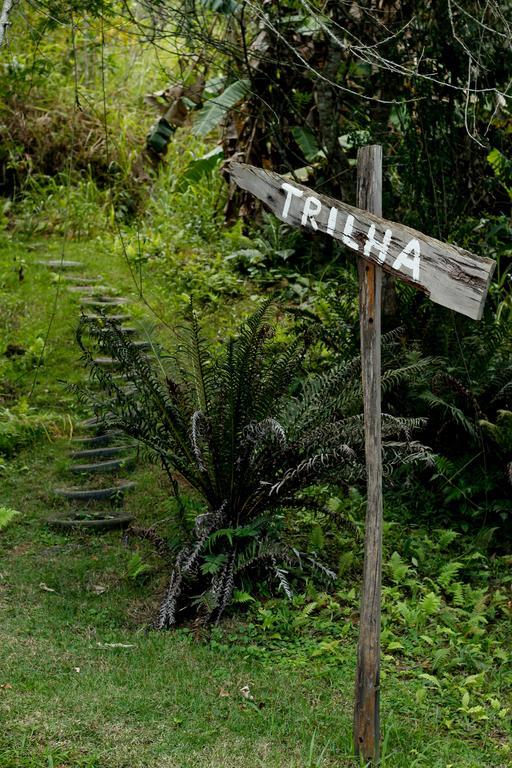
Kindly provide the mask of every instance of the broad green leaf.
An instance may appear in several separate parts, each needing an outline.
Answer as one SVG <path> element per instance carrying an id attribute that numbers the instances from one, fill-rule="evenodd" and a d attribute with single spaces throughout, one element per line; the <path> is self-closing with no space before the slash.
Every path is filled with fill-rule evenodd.
<path id="1" fill-rule="evenodd" d="M 236 81 L 230 85 L 219 95 L 207 101 L 199 112 L 194 127 L 193 131 L 195 135 L 205 136 L 218 126 L 228 110 L 232 108 L 248 94 L 250 86 L 250 81 L 246 79 Z"/>
<path id="2" fill-rule="evenodd" d="M 213 171 L 222 160 L 224 156 L 222 147 L 218 146 L 202 157 L 191 161 L 188 165 L 180 179 L 177 187 L 178 191 L 182 192 L 192 185 L 196 183 Z"/>
<path id="3" fill-rule="evenodd" d="M 291 132 L 295 141 L 299 147 L 305 159 L 309 162 L 314 160 L 320 150 L 320 148 L 312 131 L 307 126 L 295 126 L 291 128 Z"/>

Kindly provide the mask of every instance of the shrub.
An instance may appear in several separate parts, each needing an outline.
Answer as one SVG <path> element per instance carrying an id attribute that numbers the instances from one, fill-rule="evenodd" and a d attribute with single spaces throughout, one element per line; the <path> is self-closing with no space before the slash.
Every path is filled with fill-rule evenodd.
<path id="1" fill-rule="evenodd" d="M 270 306 L 266 301 L 241 328 L 239 335 L 221 346 L 217 353 L 207 351 L 193 309 L 181 344 L 173 356 L 152 359 L 133 346 L 114 322 L 82 319 L 77 338 L 94 377 L 98 378 L 108 396 L 99 400 L 88 394 L 108 427 L 120 429 L 146 444 L 164 465 L 177 497 L 180 479 L 203 499 L 204 511 L 196 517 L 193 528 L 184 524 L 184 537 L 176 551 L 174 567 L 158 621 L 160 627 L 174 626 L 180 613 L 193 607 L 200 622 L 217 621 L 235 594 L 239 602 L 256 574 L 271 573 L 287 595 L 291 595 L 287 569 L 295 560 L 322 569 L 314 558 L 287 547 L 283 537 L 284 510 L 305 504 L 297 498 L 302 490 L 320 478 L 352 482 L 363 473 L 363 435 L 357 362 L 343 364 L 321 376 L 297 386 L 304 346 L 299 336 L 277 342 L 275 329 L 269 322 Z M 389 463 L 421 454 L 416 443 L 390 441 Z M 97 343 L 118 361 L 118 373 L 124 374 L 124 380 L 93 361 Z M 389 417 L 384 428 L 385 435 L 407 434 L 409 423 Z"/>

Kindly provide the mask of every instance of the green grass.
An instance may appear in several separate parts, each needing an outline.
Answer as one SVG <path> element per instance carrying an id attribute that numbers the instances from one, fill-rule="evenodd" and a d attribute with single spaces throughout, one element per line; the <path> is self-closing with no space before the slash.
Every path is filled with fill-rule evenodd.
<path id="1" fill-rule="evenodd" d="M 4 245 L 0 268 L 4 281 L 0 346 L 14 343 L 27 347 L 46 335 L 52 317 L 44 364 L 38 371 L 15 360 L 3 362 L 2 379 L 14 389 L 3 394 L 7 407 L 22 397 L 36 416 L 43 410 L 55 414 L 55 428 L 43 430 L 32 445 L 21 449 L 0 468 L 1 504 L 21 512 L 0 535 L 0 768 L 239 768 L 297 768 L 358 766 L 352 755 L 351 734 L 356 625 L 350 611 L 326 637 L 316 636 L 306 647 L 300 634 L 279 640 L 248 621 L 231 619 L 217 632 L 197 638 L 184 630 L 159 634 L 150 628 L 166 578 L 159 561 L 141 542 L 125 542 L 118 532 L 99 536 L 56 534 L 45 525 L 46 517 L 63 506 L 52 494 L 52 488 L 66 480 L 67 439 L 82 412 L 64 386 L 83 377 L 72 335 L 78 312 L 76 300 L 56 287 L 49 272 L 34 263 L 40 258 L 59 257 L 62 245 L 57 241 Z M 429 659 L 414 667 L 389 652 L 383 662 L 382 718 L 383 744 L 382 768 L 506 768 L 511 762 L 508 720 L 476 721 L 465 715 L 454 698 L 445 701 L 419 677 Z M 109 248 L 107 240 L 66 244 L 64 258 L 86 261 L 85 274 L 102 274 L 106 282 L 137 300 L 137 291 L 126 263 Z M 163 522 L 168 513 L 166 485 L 160 471 L 141 463 L 136 470 L 137 490 L 126 498 L 126 506 L 142 524 Z M 179 303 L 166 302 L 163 287 L 148 280 L 146 294 L 166 319 L 172 321 Z M 128 563 L 135 550 L 154 568 L 145 580 L 130 579 Z M 496 696 L 508 690 L 497 665 L 489 676 Z M 221 328 L 228 326 L 237 310 L 227 305 L 215 314 Z M 135 316 L 148 316 L 148 309 L 135 300 Z M 247 701 L 239 691 L 248 684 L 254 699 Z M 16 270 L 22 259 L 24 279 L 20 283 Z M 156 334 L 168 333 L 157 323 Z"/>
<path id="2" fill-rule="evenodd" d="M 156 606 L 155 593 L 163 586 L 158 577 L 138 586 L 127 577 L 129 551 L 118 533 L 101 536 L 62 536 L 46 528 L 54 460 L 63 448 L 43 446 L 19 457 L 11 464 L 4 485 L 5 502 L 23 513 L 20 519 L 3 532 L 0 566 L 0 709 L 5 727 L 0 738 L 0 766 L 78 766 L 118 768 L 160 766 L 235 768 L 357 765 L 350 756 L 350 733 L 355 647 L 345 640 L 338 663 L 326 663 L 322 657 L 305 665 L 283 664 L 276 654 L 252 655 L 226 628 L 220 644 L 196 639 L 185 631 L 158 633 L 148 628 Z M 474 729 L 450 735 L 442 721 L 444 716 L 427 701 L 417 704 L 415 696 L 418 685 L 392 664 L 386 662 L 383 686 L 383 726 L 386 754 L 383 765 L 396 767 L 475 768 L 507 766 L 500 735 L 482 740 Z M 145 517 L 151 513 L 134 496 L 126 505 Z M 155 471 L 141 466 L 143 486 L 155 481 Z M 239 689 L 249 684 L 255 701 L 245 701 Z M 111 647 L 119 643 L 130 647 Z"/>
<path id="3" fill-rule="evenodd" d="M 236 642 L 237 632 L 244 632 L 243 625 L 230 623 L 220 635 L 221 641 L 197 640 L 187 631 L 160 633 L 150 630 L 150 620 L 157 606 L 156 595 L 163 585 L 158 576 L 140 585 L 128 578 L 127 564 L 133 543 L 127 548 L 120 533 L 101 536 L 65 536 L 49 531 L 44 522 L 51 506 L 49 490 L 56 458 L 63 448 L 42 446 L 16 458 L 3 482 L 5 503 L 21 511 L 21 517 L 3 532 L 0 565 L 0 712 L 5 726 L 0 737 L 0 767 L 50 766 L 128 768 L 167 766 L 190 768 L 352 766 L 350 739 L 355 647 L 352 640 L 343 639 L 336 665 L 321 656 L 304 664 L 284 663 L 276 653 L 251 654 L 252 646 Z M 443 725 L 444 714 L 428 699 L 418 704 L 415 694 L 420 684 L 389 660 L 384 666 L 383 697 L 384 766 L 396 768 L 497 768 L 509 765 L 503 733 L 481 738 L 473 726 L 465 734 L 461 722 L 453 734 Z M 126 505 L 145 518 L 151 511 L 135 495 Z M 143 466 L 139 470 L 143 487 L 155 482 L 155 471 Z M 255 701 L 246 701 L 239 690 L 248 684 Z"/>

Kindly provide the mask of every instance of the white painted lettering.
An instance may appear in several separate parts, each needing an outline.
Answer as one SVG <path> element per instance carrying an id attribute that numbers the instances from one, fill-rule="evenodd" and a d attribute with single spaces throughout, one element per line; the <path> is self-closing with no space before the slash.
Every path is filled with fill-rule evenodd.
<path id="1" fill-rule="evenodd" d="M 420 273 L 420 242 L 416 239 L 411 239 L 395 260 L 393 264 L 393 268 L 398 270 L 401 267 L 406 267 L 412 271 L 413 280 L 419 281 Z"/>
<path id="2" fill-rule="evenodd" d="M 321 212 L 322 206 L 321 201 L 312 196 L 306 198 L 303 211 L 302 218 L 301 222 L 302 226 L 306 226 L 309 218 L 309 223 L 315 231 L 319 228 L 314 216 Z"/>
<path id="3" fill-rule="evenodd" d="M 327 232 L 329 235 L 333 235 L 335 230 L 337 218 L 338 211 L 335 207 L 331 207 L 328 219 L 327 228 Z"/>
<path id="4" fill-rule="evenodd" d="M 373 247 L 377 252 L 379 261 L 381 264 L 385 262 L 392 235 L 392 230 L 386 229 L 382 243 L 378 242 L 375 238 L 376 227 L 373 223 L 368 231 L 367 240 L 364 249 L 364 255 L 369 256 Z"/>
<path id="5" fill-rule="evenodd" d="M 351 237 L 353 230 L 354 221 L 354 217 L 349 214 L 346 220 L 343 232 L 342 240 L 345 245 L 354 250 L 358 251 L 359 247 L 358 243 Z"/>
<path id="6" fill-rule="evenodd" d="M 285 220 L 288 216 L 292 199 L 294 195 L 299 198 L 303 196 L 303 191 L 297 189 L 291 185 L 287 183 L 283 183 L 280 188 L 285 190 L 287 194 L 282 214 L 282 215 Z"/>

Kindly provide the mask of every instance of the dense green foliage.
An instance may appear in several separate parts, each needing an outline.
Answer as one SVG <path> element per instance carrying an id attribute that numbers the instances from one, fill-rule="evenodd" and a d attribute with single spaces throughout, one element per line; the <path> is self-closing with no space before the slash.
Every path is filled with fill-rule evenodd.
<path id="1" fill-rule="evenodd" d="M 99 399 L 85 389 L 81 394 L 92 403 L 108 429 L 118 429 L 144 443 L 159 459 L 167 473 L 178 502 L 176 554 L 170 585 L 161 609 L 158 627 L 173 626 L 181 615 L 188 618 L 191 593 L 198 620 L 216 622 L 234 597 L 239 602 L 250 599 L 255 587 L 254 571 L 261 581 L 262 566 L 273 573 L 288 598 L 292 595 L 287 566 L 304 563 L 329 576 L 334 576 L 309 553 L 296 550 L 283 540 L 284 511 L 313 503 L 313 499 L 300 499 L 301 491 L 319 481 L 341 482 L 346 487 L 364 477 L 364 440 L 358 361 L 342 362 L 321 375 L 306 379 L 302 386 L 296 386 L 304 351 L 303 339 L 290 336 L 279 343 L 269 317 L 269 302 L 265 302 L 243 325 L 237 337 L 228 341 L 215 355 L 207 351 L 194 311 L 190 308 L 188 330 L 174 354 L 159 355 L 156 361 L 133 345 L 115 322 L 110 322 L 107 315 L 97 320 L 82 318 L 77 337 L 85 359 L 105 395 Z M 410 432 L 419 422 L 386 415 L 383 421 L 385 471 L 428 457 L 422 446 L 410 439 Z M 179 482 L 196 491 L 204 506 L 191 526 L 180 499 Z M 407 371 L 393 371 L 387 379 L 396 382 L 421 370 L 418 364 Z M 104 365 L 98 351 L 117 361 L 112 371 Z"/>
<path id="2" fill-rule="evenodd" d="M 0 735 L 0 768 L 168 766 L 352 766 L 350 724 L 365 508 L 361 423 L 357 274 L 353 258 L 331 241 L 286 228 L 228 185 L 223 163 L 233 156 L 289 174 L 313 187 L 353 201 L 356 148 L 371 141 L 384 144 L 384 214 L 496 260 L 484 318 L 478 325 L 437 307 L 409 286 L 396 283 L 386 298 L 383 391 L 386 456 L 383 606 L 383 765 L 392 768 L 500 768 L 510 762 L 510 531 L 512 466 L 511 115 L 510 1 L 445 0 L 367 3 L 253 2 L 43 2 L 15 4 L 0 57 L 0 506 L 1 707 L 15 724 Z M 47 256 L 78 259 L 135 300 L 134 321 L 154 344 L 150 355 L 136 351 L 109 321 L 81 323 L 80 339 L 93 374 L 87 394 L 107 422 L 140 439 L 167 472 L 144 460 L 137 470 L 138 487 L 126 504 L 138 523 L 127 537 L 68 539 L 44 527 L 67 461 L 63 442 L 86 411 L 65 386 L 82 380 L 74 334 L 79 311 L 58 274 L 36 264 Z M 188 627 L 168 633 L 147 632 L 163 599 L 162 626 L 194 618 L 199 645 Z M 121 382 L 91 361 L 98 349 L 115 357 L 128 380 Z M 406 455 L 426 454 L 411 438 L 411 427 L 433 461 L 403 463 Z M 217 622 L 230 599 L 233 608 L 213 630 L 199 628 L 208 618 Z M 278 300 L 271 324 L 264 313 L 268 296 Z M 191 298 L 202 323 L 189 314 Z M 170 126 L 156 137 L 160 118 Z"/>

